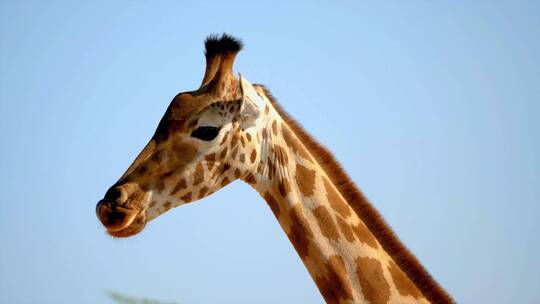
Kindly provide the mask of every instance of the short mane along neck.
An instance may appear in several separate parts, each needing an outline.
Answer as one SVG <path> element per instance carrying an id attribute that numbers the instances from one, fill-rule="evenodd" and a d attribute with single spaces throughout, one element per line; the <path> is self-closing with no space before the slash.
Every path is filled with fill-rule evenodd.
<path id="1" fill-rule="evenodd" d="M 292 119 L 283 111 L 272 96 L 263 86 L 257 85 L 255 90 L 267 103 L 265 123 L 261 133 L 262 150 L 256 161 L 256 169 L 243 179 L 257 190 L 268 204 L 307 268 L 327 303 L 453 303 L 448 295 L 425 270 L 412 254 L 405 248 L 373 207 L 357 188 L 328 150 L 323 147 L 312 138 Z"/>

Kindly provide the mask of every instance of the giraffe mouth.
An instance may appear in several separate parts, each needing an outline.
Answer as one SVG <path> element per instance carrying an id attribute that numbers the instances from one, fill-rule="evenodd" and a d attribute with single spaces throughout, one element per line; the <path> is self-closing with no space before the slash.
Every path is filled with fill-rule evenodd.
<path id="1" fill-rule="evenodd" d="M 127 237 L 135 235 L 143 230 L 147 221 L 146 208 L 137 208 L 135 209 L 119 206 L 111 202 L 104 199 L 99 202 L 96 208 L 96 212 L 99 219 L 106 229 L 108 234 L 114 237 Z"/>
<path id="2" fill-rule="evenodd" d="M 111 236 L 121 238 L 133 236 L 141 232 L 145 227 L 147 220 L 146 211 L 143 210 L 133 217 L 132 221 L 125 227 L 119 230 L 111 230 L 107 229 L 107 233 Z"/>

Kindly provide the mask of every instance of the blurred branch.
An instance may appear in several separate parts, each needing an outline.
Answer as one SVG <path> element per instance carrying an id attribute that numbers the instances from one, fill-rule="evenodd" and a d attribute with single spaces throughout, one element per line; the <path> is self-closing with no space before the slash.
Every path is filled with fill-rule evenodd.
<path id="1" fill-rule="evenodd" d="M 174 302 L 165 302 L 143 298 L 137 298 L 124 295 L 117 292 L 111 291 L 107 291 L 108 296 L 115 302 L 119 304 L 177 304 Z"/>

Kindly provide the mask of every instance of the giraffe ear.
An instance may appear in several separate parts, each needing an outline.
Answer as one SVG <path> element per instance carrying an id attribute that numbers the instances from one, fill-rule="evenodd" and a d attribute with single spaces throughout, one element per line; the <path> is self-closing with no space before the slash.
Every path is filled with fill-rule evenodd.
<path id="1" fill-rule="evenodd" d="M 241 94 L 241 104 L 239 112 L 241 122 L 243 128 L 248 128 L 246 127 L 252 126 L 256 119 L 260 116 L 261 110 L 264 106 L 264 101 L 258 94 L 252 85 L 240 74 L 239 76 L 240 80 L 239 82 Z"/>

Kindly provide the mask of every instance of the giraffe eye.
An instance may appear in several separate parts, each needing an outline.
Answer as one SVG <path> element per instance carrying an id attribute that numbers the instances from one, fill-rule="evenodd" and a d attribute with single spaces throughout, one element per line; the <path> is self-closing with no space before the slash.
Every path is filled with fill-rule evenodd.
<path id="1" fill-rule="evenodd" d="M 205 141 L 210 141 L 216 138 L 220 130 L 220 127 L 210 126 L 202 126 L 194 130 L 191 134 L 191 136 Z"/>

